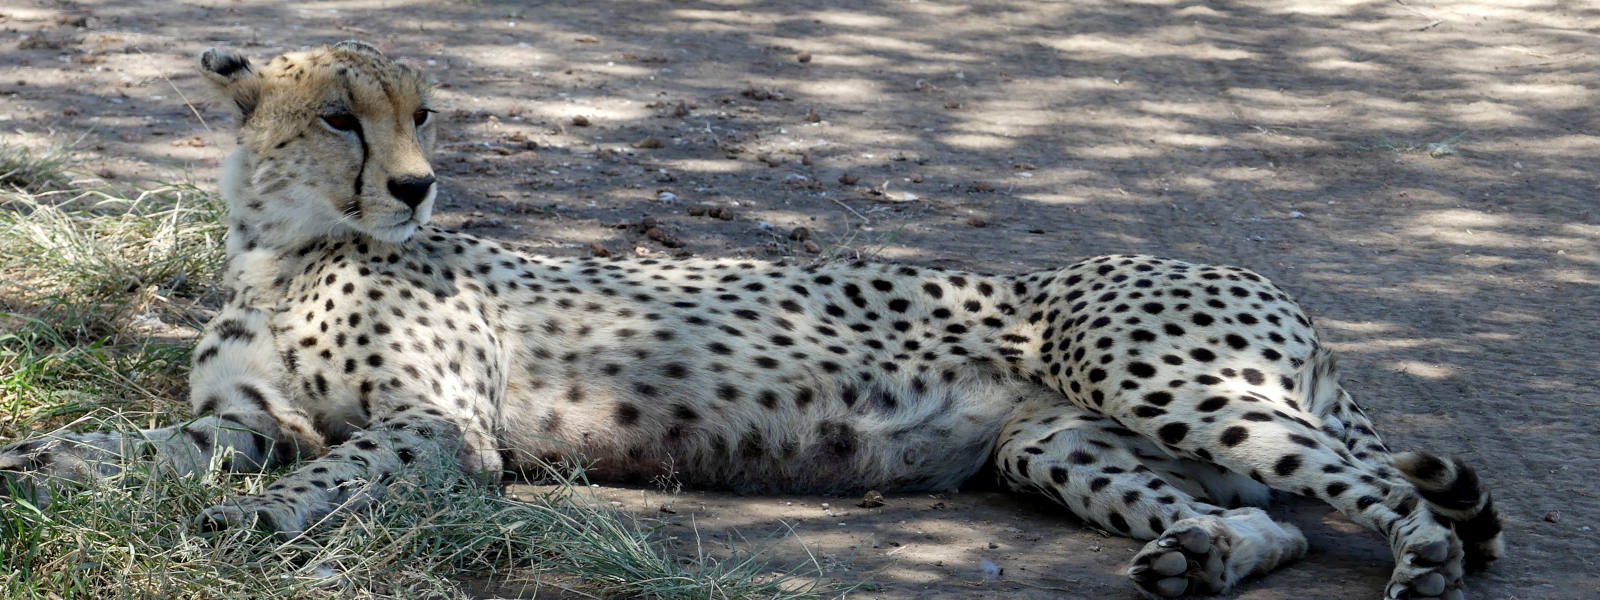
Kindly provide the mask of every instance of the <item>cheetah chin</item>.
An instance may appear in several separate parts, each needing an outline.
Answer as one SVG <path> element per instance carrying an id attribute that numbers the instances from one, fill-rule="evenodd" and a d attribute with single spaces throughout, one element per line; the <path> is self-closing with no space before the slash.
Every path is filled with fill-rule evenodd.
<path id="1" fill-rule="evenodd" d="M 357 41 L 277 57 L 259 68 L 238 54 L 212 49 L 200 56 L 201 70 L 239 115 L 238 145 L 221 180 L 227 216 L 226 306 L 209 325 L 192 358 L 191 397 L 195 421 L 145 432 L 61 432 L 0 450 L 0 470 L 16 487 L 48 495 L 70 482 L 116 473 L 127 460 L 157 461 L 179 473 L 295 468 L 265 491 L 205 510 L 198 520 L 207 529 L 254 525 L 293 536 L 334 510 L 380 502 L 387 485 L 439 464 L 493 476 L 579 453 L 595 478 L 642 479 L 672 470 L 687 485 L 747 491 L 812 492 L 941 490 L 954 488 L 990 464 L 1015 491 L 1044 495 L 1095 527 L 1148 542 L 1126 572 L 1142 595 L 1159 598 L 1226 593 L 1240 581 L 1302 558 L 1307 544 L 1301 532 L 1258 509 L 1275 489 L 1320 499 L 1387 538 L 1397 560 L 1387 598 L 1462 597 L 1462 572 L 1499 556 L 1501 522 L 1476 474 L 1461 461 L 1389 450 L 1338 379 L 1335 359 L 1289 294 L 1250 270 L 1144 256 L 1099 256 L 1046 272 L 994 275 L 862 262 L 803 266 L 739 259 L 682 261 L 548 257 L 523 254 L 484 239 L 428 226 L 437 191 L 428 155 L 436 125 L 428 85 L 419 72 Z"/>

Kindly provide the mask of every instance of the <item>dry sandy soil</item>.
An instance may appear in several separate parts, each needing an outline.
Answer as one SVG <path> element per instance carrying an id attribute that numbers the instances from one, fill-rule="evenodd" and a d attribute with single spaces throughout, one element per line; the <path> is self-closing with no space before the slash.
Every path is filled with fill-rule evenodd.
<path id="1" fill-rule="evenodd" d="M 0 130 L 14 144 L 78 138 L 89 171 L 116 182 L 212 180 L 231 141 L 226 116 L 192 71 L 193 56 L 209 45 L 235 46 L 256 57 L 347 38 L 364 38 L 436 75 L 447 117 L 436 166 L 445 179 L 439 222 L 573 256 L 594 252 L 816 258 L 790 231 L 805 226 L 817 251 L 925 265 L 1011 272 L 1055 266 L 1093 253 L 1137 251 L 1250 266 L 1295 291 L 1344 360 L 1346 380 L 1395 446 L 1453 452 L 1480 466 L 1507 520 L 1510 556 L 1470 582 L 1472 598 L 1600 598 L 1600 394 L 1600 215 L 1595 215 L 1600 5 L 1546 0 L 1216 0 L 926 2 L 913 0 L 428 2 L 411 0 L 315 2 L 135 0 L 96 2 L 8 0 L 0 9 Z M 765 497 L 605 487 L 601 497 L 646 516 L 674 519 L 668 533 L 686 541 L 795 532 L 775 550 L 780 561 L 804 558 L 801 542 L 841 579 L 870 581 L 854 598 L 1134 598 L 1119 571 L 1140 544 L 1096 533 L 1050 505 L 991 492 L 889 495 L 883 508 L 857 508 L 855 498 Z M 1377 598 L 1389 570 L 1384 544 L 1320 505 L 1292 502 L 1274 509 L 1312 535 L 1310 557 L 1242 588 L 1239 599 Z M 620 226 L 653 216 L 659 233 Z M 702 204 L 729 218 L 691 215 Z M 986 579 L 984 559 L 1004 570 Z"/>

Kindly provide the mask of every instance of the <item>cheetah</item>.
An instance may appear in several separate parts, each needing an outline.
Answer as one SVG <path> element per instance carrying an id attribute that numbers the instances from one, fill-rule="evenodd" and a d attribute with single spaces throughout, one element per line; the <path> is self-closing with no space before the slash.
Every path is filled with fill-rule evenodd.
<path id="1" fill-rule="evenodd" d="M 1385 598 L 1462 598 L 1462 574 L 1501 555 L 1501 521 L 1474 471 L 1460 461 L 1422 452 L 1391 452 L 1339 381 L 1334 357 L 1290 295 L 1251 270 L 1146 256 L 1104 255 L 1049 271 L 999 275 L 863 262 L 803 266 L 753 260 L 675 260 L 540 257 L 429 225 L 438 187 L 428 158 L 437 121 L 424 76 L 363 42 L 346 42 L 277 57 L 259 68 L 237 53 L 212 48 L 200 56 L 201 73 L 236 110 L 241 128 L 220 184 L 228 208 L 224 306 L 195 346 L 190 383 L 192 421 L 136 432 L 60 432 L 4 447 L 0 465 L 13 491 L 43 498 L 141 460 L 185 474 L 294 468 L 262 493 L 211 506 L 195 518 L 201 529 L 255 527 L 292 536 L 333 513 L 382 502 L 387 485 L 439 462 L 488 479 L 576 454 L 587 458 L 591 477 L 626 481 L 673 472 L 689 486 L 771 492 L 953 489 L 989 466 L 1014 491 L 1041 494 L 1094 527 L 1147 542 L 1126 571 L 1139 593 L 1152 599 L 1217 594 L 1305 555 L 1304 534 L 1261 510 L 1274 490 L 1316 498 L 1387 538 L 1397 562 Z"/>

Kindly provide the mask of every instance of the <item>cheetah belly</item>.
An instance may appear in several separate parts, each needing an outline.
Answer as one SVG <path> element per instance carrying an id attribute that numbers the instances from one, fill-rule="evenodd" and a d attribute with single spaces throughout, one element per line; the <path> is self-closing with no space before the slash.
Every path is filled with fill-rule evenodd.
<path id="1" fill-rule="evenodd" d="M 954 488 L 978 471 L 986 461 L 1015 400 L 1029 393 L 1030 383 L 1004 381 L 976 365 L 953 382 L 913 387 L 908 376 L 867 386 L 831 384 L 826 378 L 794 379 L 787 390 L 730 393 L 713 378 L 687 377 L 678 386 L 655 381 L 648 390 L 621 376 L 601 376 L 585 377 L 580 365 L 574 375 L 540 382 L 530 378 L 509 382 L 501 437 L 516 456 L 549 459 L 577 454 L 587 460 L 589 475 L 602 479 L 643 480 L 668 474 L 689 486 L 752 492 L 825 492 L 863 490 L 940 490 Z"/>

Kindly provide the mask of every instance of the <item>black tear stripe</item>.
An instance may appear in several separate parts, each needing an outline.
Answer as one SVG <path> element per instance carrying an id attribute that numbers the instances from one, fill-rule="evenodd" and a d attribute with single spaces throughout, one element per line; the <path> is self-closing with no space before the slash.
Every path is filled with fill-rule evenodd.
<path id="1" fill-rule="evenodd" d="M 349 213 L 353 212 L 355 218 L 360 219 L 363 215 L 363 208 L 360 201 L 363 185 L 362 181 L 369 154 L 369 149 L 358 117 L 353 130 L 361 146 L 361 162 L 354 183 L 354 194 L 347 206 L 345 212 Z M 340 69 L 339 74 L 346 90 L 350 88 L 349 76 L 347 69 Z M 348 106 L 354 106 L 349 101 L 348 90 L 346 100 Z"/>
<path id="2" fill-rule="evenodd" d="M 354 183 L 354 194 L 348 203 L 345 212 L 352 213 L 355 218 L 360 219 L 363 211 L 360 199 L 363 187 L 363 178 L 369 154 L 369 150 L 363 130 L 358 121 L 353 131 L 357 136 L 361 146 L 361 162 Z"/>

